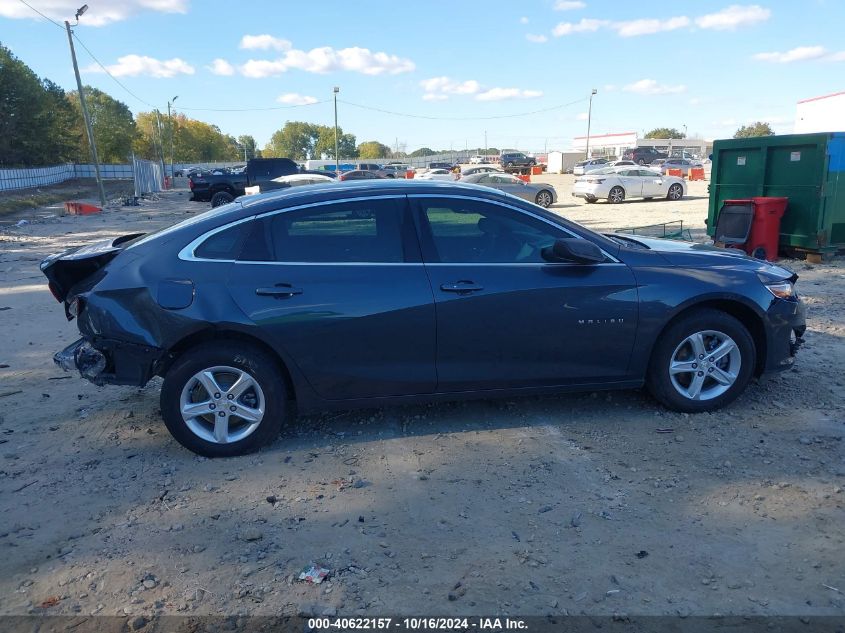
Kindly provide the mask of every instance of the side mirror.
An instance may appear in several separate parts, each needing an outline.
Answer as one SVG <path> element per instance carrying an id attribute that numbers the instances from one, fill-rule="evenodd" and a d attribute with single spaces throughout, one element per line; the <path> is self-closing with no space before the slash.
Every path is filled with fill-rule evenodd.
<path id="1" fill-rule="evenodd" d="M 544 248 L 541 253 L 543 258 L 549 262 L 573 262 L 581 264 L 595 264 L 605 262 L 605 257 L 600 248 L 588 240 L 575 238 L 562 238 L 556 240 L 553 246 Z"/>

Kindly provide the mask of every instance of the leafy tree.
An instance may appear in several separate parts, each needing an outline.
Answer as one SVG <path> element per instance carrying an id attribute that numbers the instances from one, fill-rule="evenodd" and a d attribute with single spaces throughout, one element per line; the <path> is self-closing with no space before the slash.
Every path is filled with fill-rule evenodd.
<path id="1" fill-rule="evenodd" d="M 331 159 L 335 158 L 334 129 L 332 126 L 318 126 L 318 137 L 314 147 L 314 157 L 318 158 L 324 155 Z M 356 137 L 352 134 L 344 134 L 342 128 L 338 127 L 338 150 L 341 158 L 354 158 L 358 156 L 356 145 Z"/>
<path id="2" fill-rule="evenodd" d="M 675 128 L 668 128 L 664 127 L 662 128 L 656 128 L 645 134 L 645 139 L 684 139 L 684 134 Z"/>
<path id="3" fill-rule="evenodd" d="M 157 161 L 165 162 L 163 141 L 164 133 L 161 113 L 157 111 L 151 112 L 139 112 L 136 118 L 136 136 L 133 142 L 133 150 L 137 157 Z"/>
<path id="4" fill-rule="evenodd" d="M 96 88 L 84 86 L 86 102 L 100 161 L 104 163 L 125 163 L 131 154 L 136 131 L 134 118 L 128 106 Z M 78 92 L 69 92 L 68 98 L 79 114 L 80 142 L 77 157 L 80 163 L 91 162 L 87 136 L 85 134 Z"/>
<path id="5" fill-rule="evenodd" d="M 180 113 L 173 116 L 174 162 L 188 163 L 222 161 L 233 161 L 242 158 L 237 141 L 233 136 L 223 134 L 219 127 L 198 120 L 192 119 Z M 165 157 L 169 159 L 169 135 L 166 129 L 163 139 L 165 147 Z M 162 119 L 163 125 L 166 120 Z"/>
<path id="6" fill-rule="evenodd" d="M 314 156 L 314 150 L 319 133 L 316 125 L 307 122 L 287 121 L 282 129 L 275 131 L 263 152 L 266 157 L 286 157 L 296 160 L 305 160 Z"/>
<path id="7" fill-rule="evenodd" d="M 245 160 L 248 160 L 252 158 L 260 157 L 260 150 L 257 149 L 254 137 L 250 135 L 240 135 L 237 139 L 241 158 L 245 156 Z"/>
<path id="8" fill-rule="evenodd" d="M 50 165 L 73 160 L 78 146 L 78 122 L 76 113 L 67 101 L 64 91 L 48 79 L 40 80 L 28 66 L 13 55 L 9 49 L 0 45 L 0 165 Z"/>
<path id="9" fill-rule="evenodd" d="M 432 155 L 435 153 L 432 149 L 427 147 L 423 147 L 414 151 L 409 154 L 410 157 L 420 157 Z"/>
<path id="10" fill-rule="evenodd" d="M 776 134 L 768 123 L 759 121 L 749 125 L 745 125 L 739 128 L 734 134 L 734 138 L 746 138 L 768 136 Z"/>
<path id="11" fill-rule="evenodd" d="M 359 157 L 363 159 L 375 159 L 388 157 L 393 151 L 387 146 L 377 141 L 369 141 L 360 144 L 357 149 Z"/>

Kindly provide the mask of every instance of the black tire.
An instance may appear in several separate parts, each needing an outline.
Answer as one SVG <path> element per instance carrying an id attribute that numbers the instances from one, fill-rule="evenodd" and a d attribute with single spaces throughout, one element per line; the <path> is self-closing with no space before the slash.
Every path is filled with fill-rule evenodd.
<path id="1" fill-rule="evenodd" d="M 596 203 L 598 199 L 594 198 L 586 198 L 585 197 L 586 203 L 591 204 Z"/>
<path id="2" fill-rule="evenodd" d="M 625 200 L 625 193 L 624 189 L 620 186 L 614 186 L 610 191 L 608 197 L 608 202 L 615 204 L 619 204 Z"/>
<path id="3" fill-rule="evenodd" d="M 212 344 L 195 347 L 182 354 L 169 369 L 164 379 L 160 399 L 161 412 L 166 426 L 174 438 L 189 451 L 208 457 L 228 457 L 249 453 L 273 441 L 278 435 L 287 417 L 287 396 L 284 378 L 274 358 L 256 346 L 241 342 L 216 342 Z M 192 429 L 182 415 L 182 393 L 206 392 L 193 377 L 204 371 L 220 367 L 231 368 L 249 376 L 258 386 L 258 390 L 248 390 L 234 401 L 235 405 L 248 398 L 252 399 L 242 404 L 259 407 L 263 404 L 263 415 L 255 428 L 241 439 L 225 443 L 205 439 Z M 224 389 L 216 401 L 209 392 L 207 400 L 218 413 L 210 412 L 192 419 L 193 426 L 213 434 L 215 416 L 232 403 L 226 399 L 225 383 L 219 378 Z M 235 414 L 232 426 L 227 426 L 227 431 L 234 429 L 234 435 L 250 426 Z M 214 376 L 225 376 L 226 372 L 221 370 Z M 202 394 L 200 400 L 207 399 Z M 189 403 L 198 401 L 191 399 Z"/>
<path id="4" fill-rule="evenodd" d="M 756 359 L 756 350 L 753 338 L 746 327 L 733 316 L 715 309 L 701 309 L 682 317 L 662 332 L 653 348 L 647 376 L 646 385 L 653 397 L 668 408 L 680 412 L 695 413 L 719 409 L 733 401 L 744 391 L 754 372 Z M 733 382 L 724 392 L 709 399 L 692 399 L 681 394 L 674 384 L 669 369 L 675 355 L 687 338 L 706 331 L 714 331 L 728 336 L 734 343 L 740 359 L 739 369 Z M 689 373 L 704 377 L 705 385 L 719 386 L 706 372 L 712 371 L 706 365 L 709 358 L 701 359 L 700 371 Z M 697 359 L 690 357 L 689 362 Z"/>
<path id="5" fill-rule="evenodd" d="M 547 190 L 542 190 L 536 194 L 535 199 L 535 203 L 544 208 L 548 208 L 553 202 L 553 196 L 551 192 Z"/>
<path id="6" fill-rule="evenodd" d="M 642 159 L 640 159 L 637 161 L 638 165 L 643 166 L 645 165 L 645 161 Z"/>
<path id="7" fill-rule="evenodd" d="M 510 162 L 506 163 L 506 168 L 512 168 L 514 166 L 513 162 Z"/>
<path id="8" fill-rule="evenodd" d="M 230 203 L 234 200 L 234 196 L 227 191 L 220 191 L 211 196 L 211 203 L 212 209 L 222 205 Z"/>
<path id="9" fill-rule="evenodd" d="M 683 195 L 683 187 L 678 183 L 673 183 L 669 188 L 667 194 L 667 200 L 677 201 L 682 199 Z"/>

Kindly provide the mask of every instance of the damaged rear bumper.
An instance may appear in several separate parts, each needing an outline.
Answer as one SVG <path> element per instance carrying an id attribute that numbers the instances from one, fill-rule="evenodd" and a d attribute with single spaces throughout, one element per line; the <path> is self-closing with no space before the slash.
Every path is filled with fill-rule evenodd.
<path id="1" fill-rule="evenodd" d="M 155 375 L 161 361 L 167 355 L 163 350 L 154 347 L 101 338 L 92 341 L 82 338 L 54 355 L 54 362 L 65 371 L 77 370 L 82 377 L 98 385 L 106 384 L 143 386 Z"/>

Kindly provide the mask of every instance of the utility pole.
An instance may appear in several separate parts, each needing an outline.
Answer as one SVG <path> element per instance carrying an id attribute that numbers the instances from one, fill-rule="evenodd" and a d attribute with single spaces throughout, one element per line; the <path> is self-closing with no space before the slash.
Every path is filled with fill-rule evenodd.
<path id="1" fill-rule="evenodd" d="M 174 177 L 174 149 L 173 151 L 174 143 L 174 131 L 171 110 L 171 104 L 178 99 L 178 95 L 171 99 L 168 103 L 168 119 L 170 127 L 170 158 L 171 184 Z"/>
<path id="2" fill-rule="evenodd" d="M 586 144 L 586 159 L 589 160 L 590 159 L 589 146 L 590 140 L 591 118 L 591 108 L 593 96 L 597 94 L 597 89 L 592 89 L 589 99 L 588 118 L 588 122 Z"/>
<path id="3" fill-rule="evenodd" d="M 86 128 L 86 132 L 93 161 L 101 206 L 105 208 L 106 200 L 100 170 L 100 165 L 93 130 L 88 112 L 84 93 L 77 62 L 73 40 L 71 26 L 66 19 L 65 23 L 79 95 L 80 104 Z M 77 10 L 75 17 L 77 22 L 74 26 L 78 25 L 79 19 L 88 9 L 88 5 L 86 4 Z"/>
<path id="4" fill-rule="evenodd" d="M 165 174 L 165 161 L 163 153 L 163 136 L 160 113 L 157 108 L 155 111 L 157 121 L 158 135 L 158 147 L 159 151 L 162 174 Z"/>
<path id="5" fill-rule="evenodd" d="M 337 95 L 340 89 L 337 85 L 333 88 L 334 106 L 334 125 L 335 147 L 335 153 L 336 165 L 335 174 L 338 179 L 340 175 L 339 168 L 339 151 L 338 130 L 337 107 Z"/>

